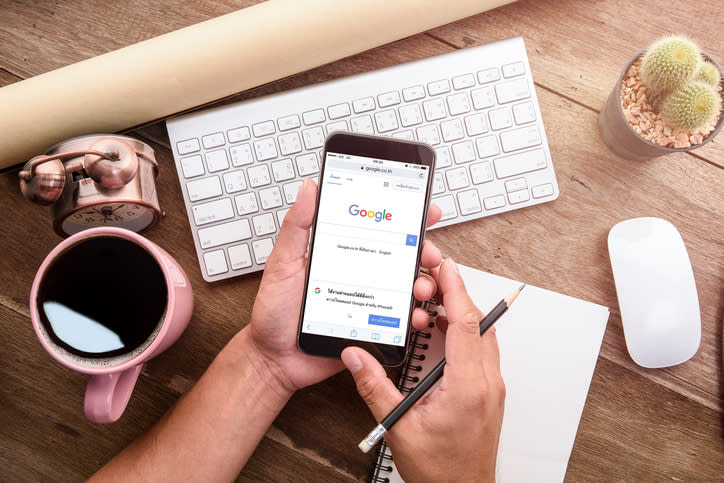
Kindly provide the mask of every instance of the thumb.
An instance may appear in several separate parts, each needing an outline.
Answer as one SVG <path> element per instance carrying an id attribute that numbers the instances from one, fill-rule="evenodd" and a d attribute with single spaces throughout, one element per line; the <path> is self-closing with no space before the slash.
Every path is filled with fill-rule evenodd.
<path id="1" fill-rule="evenodd" d="M 342 361 L 354 378 L 356 386 L 358 392 L 369 408 L 375 418 L 379 422 L 404 398 L 391 380 L 387 376 L 385 371 L 378 361 L 360 347 L 347 347 L 341 354 Z"/>

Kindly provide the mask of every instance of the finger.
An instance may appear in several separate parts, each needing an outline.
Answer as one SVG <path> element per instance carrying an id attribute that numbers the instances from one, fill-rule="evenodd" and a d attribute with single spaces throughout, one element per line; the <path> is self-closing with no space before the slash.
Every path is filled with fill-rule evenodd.
<path id="1" fill-rule="evenodd" d="M 442 256 L 440 250 L 429 240 L 425 240 L 423 244 L 421 258 L 421 266 L 425 268 L 431 268 L 439 266 L 442 261 Z"/>
<path id="2" fill-rule="evenodd" d="M 437 290 L 437 287 L 433 278 L 427 274 L 421 272 L 418 277 L 415 281 L 413 287 L 413 294 L 416 299 L 420 301 L 424 301 L 429 299 L 434 296 Z"/>
<path id="3" fill-rule="evenodd" d="M 278 238 L 266 267 L 273 266 L 277 263 L 283 263 L 297 260 L 306 254 L 309 236 L 309 230 L 314 218 L 317 190 L 317 184 L 312 180 L 307 178 L 298 191 L 296 201 L 285 217 L 279 232 Z"/>
<path id="4" fill-rule="evenodd" d="M 454 261 L 448 257 L 443 263 L 439 270 L 437 282 L 439 291 L 442 293 L 444 306 L 448 321 L 446 340 L 446 353 L 447 363 L 452 372 L 458 366 L 463 369 L 469 364 L 474 364 L 480 361 L 481 352 L 481 344 L 479 332 L 479 323 L 482 318 L 482 313 L 475 305 L 470 298 Z"/>
<path id="5" fill-rule="evenodd" d="M 375 418 L 379 422 L 401 401 L 403 397 L 392 381 L 388 378 L 384 369 L 372 356 L 362 349 L 357 347 L 348 347 L 342 352 L 341 359 L 354 378 L 356 386 L 358 392 L 369 408 Z"/>
<path id="6" fill-rule="evenodd" d="M 421 330 L 427 328 L 430 322 L 430 316 L 427 311 L 419 307 L 416 307 L 413 312 L 411 320 L 412 327 L 416 330 Z"/>
<path id="7" fill-rule="evenodd" d="M 429 227 L 437 223 L 441 219 L 442 213 L 441 208 L 434 204 L 430 204 L 428 212 L 427 222 L 427 226 Z"/>

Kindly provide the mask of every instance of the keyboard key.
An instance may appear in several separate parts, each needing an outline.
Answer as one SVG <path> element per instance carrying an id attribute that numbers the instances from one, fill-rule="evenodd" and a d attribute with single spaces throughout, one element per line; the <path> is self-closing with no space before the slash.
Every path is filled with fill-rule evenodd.
<path id="1" fill-rule="evenodd" d="M 181 159 L 181 165 L 183 173 L 185 178 L 189 178 L 201 175 L 205 173 L 204 167 L 201 155 L 196 155 Z"/>
<path id="2" fill-rule="evenodd" d="M 260 137 L 272 134 L 276 132 L 274 122 L 270 120 L 271 121 L 266 121 L 259 123 L 254 124 L 252 127 L 255 136 Z"/>
<path id="3" fill-rule="evenodd" d="M 250 164 L 254 162 L 251 145 L 247 143 L 240 145 L 231 147 L 229 150 L 231 157 L 231 161 L 233 166 L 237 167 Z"/>
<path id="4" fill-rule="evenodd" d="M 503 77 L 508 78 L 514 77 L 525 74 L 525 67 L 523 62 L 514 62 L 514 63 L 503 65 L 502 68 Z"/>
<path id="5" fill-rule="evenodd" d="M 484 205 L 487 210 L 491 210 L 499 208 L 504 207 L 506 203 L 504 195 L 498 195 L 486 198 L 483 201 Z"/>
<path id="6" fill-rule="evenodd" d="M 177 150 L 180 155 L 184 155 L 192 153 L 200 150 L 200 145 L 198 139 L 192 138 L 193 139 L 188 139 L 177 143 Z"/>
<path id="7" fill-rule="evenodd" d="M 204 262 L 208 276 L 216 275 L 227 272 L 228 268 L 225 256 L 223 250 L 215 250 L 217 251 L 208 252 L 203 254 Z"/>
<path id="8" fill-rule="evenodd" d="M 428 93 L 433 96 L 445 93 L 450 92 L 451 88 L 450 87 L 450 83 L 447 79 L 444 79 L 433 82 L 427 84 Z"/>
<path id="9" fill-rule="evenodd" d="M 273 248 L 273 242 L 271 238 L 266 238 L 252 242 L 252 248 L 254 253 L 254 257 L 257 264 L 264 264 L 267 260 Z"/>
<path id="10" fill-rule="evenodd" d="M 423 103 L 423 108 L 425 115 L 426 121 L 432 121 L 444 118 L 447 114 L 444 101 L 440 98 L 436 98 Z"/>
<path id="11" fill-rule="evenodd" d="M 190 201 L 194 202 L 218 196 L 222 194 L 221 184 L 217 176 L 206 178 L 188 182 L 186 186 L 189 198 Z"/>
<path id="12" fill-rule="evenodd" d="M 417 137 L 419 141 L 427 143 L 434 146 L 440 143 L 440 135 L 438 129 L 436 125 L 429 125 L 427 126 L 420 127 L 416 129 Z"/>
<path id="13" fill-rule="evenodd" d="M 460 164 L 469 162 L 475 160 L 476 158 L 475 148 L 472 141 L 464 141 L 464 142 L 453 144 L 452 147 L 453 158 L 454 158 L 456 164 Z"/>
<path id="14" fill-rule="evenodd" d="M 238 270 L 252 266 L 252 261 L 250 252 L 248 244 L 241 244 L 239 245 L 232 246 L 228 248 L 229 259 L 231 266 L 232 270 Z"/>
<path id="15" fill-rule="evenodd" d="M 267 210 L 281 206 L 283 203 L 279 186 L 273 186 L 259 191 L 259 198 L 261 203 L 262 209 Z"/>
<path id="16" fill-rule="evenodd" d="M 468 215 L 482 211 L 482 208 L 477 189 L 471 189 L 458 193 L 457 196 L 461 215 Z"/>
<path id="17" fill-rule="evenodd" d="M 488 128 L 485 115 L 486 114 L 480 113 L 465 117 L 464 119 L 466 130 L 469 136 L 476 136 L 484 133 L 488 131 Z"/>
<path id="18" fill-rule="evenodd" d="M 473 184 L 480 184 L 488 182 L 493 180 L 494 178 L 493 172 L 489 162 L 481 162 L 470 165 L 471 176 Z"/>
<path id="19" fill-rule="evenodd" d="M 471 108 L 470 105 L 470 101 L 467 92 L 461 92 L 447 97 L 447 102 L 450 115 L 454 116 L 465 113 L 470 112 Z"/>
<path id="20" fill-rule="evenodd" d="M 280 131 L 286 131 L 297 128 L 301 127 L 299 116 L 295 114 L 283 117 L 277 120 L 277 124 Z"/>
<path id="21" fill-rule="evenodd" d="M 536 150 L 515 154 L 505 157 L 499 158 L 494 160 L 495 171 L 498 178 L 504 178 L 546 168 L 547 165 L 545 153 L 541 148 Z"/>
<path id="22" fill-rule="evenodd" d="M 396 114 L 394 110 L 386 110 L 384 111 L 380 111 L 375 113 L 375 121 L 378 133 L 383 133 L 395 130 L 399 127 L 397 120 Z"/>
<path id="23" fill-rule="evenodd" d="M 554 193 L 553 187 L 551 183 L 545 183 L 545 184 L 534 186 L 532 189 L 532 194 L 533 198 L 539 198 L 549 196 Z"/>
<path id="24" fill-rule="evenodd" d="M 251 135 L 250 136 L 250 131 L 248 127 L 244 126 L 227 131 L 227 137 L 230 143 L 234 143 L 244 141 L 250 139 Z"/>
<path id="25" fill-rule="evenodd" d="M 289 159 L 282 160 L 271 163 L 271 167 L 274 180 L 278 182 L 288 180 L 294 178 L 295 174 L 292 161 Z"/>
<path id="26" fill-rule="evenodd" d="M 283 186 L 284 196 L 287 204 L 293 204 L 296 200 L 297 194 L 303 183 L 302 181 L 298 181 L 286 184 Z"/>
<path id="27" fill-rule="evenodd" d="M 315 110 L 304 112 L 302 116 L 305 125 L 310 125 L 318 123 L 325 121 L 325 114 L 323 109 L 315 109 Z"/>
<path id="28" fill-rule="evenodd" d="M 403 131 L 399 131 L 395 133 L 391 134 L 392 137 L 401 139 L 410 140 L 415 140 L 414 133 L 410 130 L 407 130 Z"/>
<path id="29" fill-rule="evenodd" d="M 298 133 L 294 132 L 285 134 L 278 136 L 279 148 L 281 155 L 285 156 L 301 152 L 302 150 L 302 144 Z"/>
<path id="30" fill-rule="evenodd" d="M 436 205 L 440 208 L 442 212 L 441 221 L 453 218 L 457 216 L 457 209 L 455 204 L 455 200 L 453 196 L 449 194 L 441 197 L 433 198 L 431 202 Z"/>
<path id="31" fill-rule="evenodd" d="M 423 85 L 416 85 L 402 90 L 403 98 L 406 102 L 408 102 L 424 98 L 426 94 Z"/>
<path id="32" fill-rule="evenodd" d="M 449 190 L 453 191 L 470 185 L 468 178 L 467 169 L 463 167 L 451 169 L 446 171 L 445 174 Z"/>
<path id="33" fill-rule="evenodd" d="M 205 149 L 210 149 L 221 146 L 225 144 L 225 139 L 223 133 L 219 132 L 213 134 L 202 136 L 202 142 Z"/>
<path id="34" fill-rule="evenodd" d="M 226 151 L 222 149 L 222 150 L 213 151 L 206 153 L 206 159 L 207 165 L 209 172 L 215 172 L 228 169 L 229 167 Z"/>
<path id="35" fill-rule="evenodd" d="M 436 154 L 435 169 L 440 169 L 448 167 L 452 165 L 452 161 L 449 149 L 447 146 L 443 146 L 435 148 Z"/>
<path id="36" fill-rule="evenodd" d="M 372 118 L 368 115 L 352 118 L 350 122 L 352 132 L 354 132 L 370 134 L 374 134 L 374 130 Z"/>
<path id="37" fill-rule="evenodd" d="M 516 178 L 511 180 L 507 180 L 505 183 L 506 191 L 508 192 L 519 191 L 517 190 L 527 189 L 527 183 L 525 178 Z"/>
<path id="38" fill-rule="evenodd" d="M 350 107 L 348 103 L 341 103 L 328 107 L 327 111 L 330 119 L 332 120 L 341 118 L 347 116 L 351 114 Z"/>
<path id="39" fill-rule="evenodd" d="M 376 105 L 373 97 L 367 97 L 353 101 L 353 109 L 355 113 L 361 113 L 370 111 L 375 109 Z"/>
<path id="40" fill-rule="evenodd" d="M 313 128 L 303 130 L 302 134 L 304 141 L 305 148 L 309 150 L 321 147 L 323 146 L 325 138 L 325 134 L 323 128 L 318 126 Z"/>
<path id="41" fill-rule="evenodd" d="M 274 222 L 274 218 L 272 213 L 267 213 L 252 217 L 252 221 L 254 226 L 254 231 L 257 236 L 261 236 L 276 232 L 276 227 Z"/>
<path id="42" fill-rule="evenodd" d="M 257 212 L 259 209 L 255 193 L 251 192 L 240 195 L 237 195 L 234 200 L 239 215 L 246 215 L 252 213 Z"/>
<path id="43" fill-rule="evenodd" d="M 390 91 L 377 96 L 377 100 L 380 108 L 383 108 L 398 104 L 401 102 L 399 93 L 396 91 Z"/>
<path id="44" fill-rule="evenodd" d="M 536 114 L 534 106 L 532 102 L 526 102 L 513 106 L 513 113 L 516 124 L 523 124 L 535 121 L 536 119 Z"/>
<path id="45" fill-rule="evenodd" d="M 298 171 L 300 176 L 306 176 L 315 173 L 319 171 L 319 166 L 317 160 L 317 155 L 314 153 L 308 153 L 303 155 L 295 157 Z"/>
<path id="46" fill-rule="evenodd" d="M 203 204 L 195 205 L 192 208 L 194 219 L 197 226 L 232 218 L 234 214 L 231 202 L 228 198 L 224 198 L 214 201 L 208 202 Z"/>
<path id="47" fill-rule="evenodd" d="M 199 242 L 202 248 L 206 249 L 250 238 L 252 236 L 248 220 L 242 219 L 206 228 L 203 228 L 198 231 Z"/>
<path id="48" fill-rule="evenodd" d="M 422 113 L 418 104 L 414 104 L 410 105 L 406 105 L 399 108 L 400 121 L 402 126 L 405 127 L 421 124 L 423 121 Z"/>
<path id="49" fill-rule="evenodd" d="M 253 144 L 256 157 L 259 161 L 263 161 L 275 158 L 278 155 L 275 142 L 273 138 L 266 138 L 254 141 Z"/>
<path id="50" fill-rule="evenodd" d="M 527 189 L 523 189 L 525 190 L 521 190 L 508 193 L 508 197 L 510 204 L 515 204 L 527 201 L 530 199 L 529 194 Z"/>
<path id="51" fill-rule="evenodd" d="M 244 190 L 247 187 L 243 171 L 241 170 L 230 172 L 223 175 L 224 186 L 226 187 L 227 193 L 232 193 Z"/>
<path id="52" fill-rule="evenodd" d="M 471 95 L 474 109 L 479 110 L 491 107 L 495 105 L 496 103 L 493 90 L 491 87 L 484 87 L 471 91 Z"/>
<path id="53" fill-rule="evenodd" d="M 475 77 L 471 74 L 464 74 L 466 75 L 457 76 L 453 78 L 453 87 L 457 90 L 469 88 L 475 86 Z"/>
<path id="54" fill-rule="evenodd" d="M 327 124 L 326 129 L 327 129 L 327 133 L 330 134 L 336 131 L 348 131 L 348 125 L 346 120 L 340 120 L 342 121 L 338 121 L 331 123 Z"/>
<path id="55" fill-rule="evenodd" d="M 443 140 L 446 142 L 449 142 L 461 139 L 464 137 L 464 132 L 462 122 L 458 119 L 450 119 L 452 120 L 443 121 L 440 125 Z"/>
<path id="56" fill-rule="evenodd" d="M 532 125 L 533 126 L 506 131 L 500 134 L 501 145 L 504 152 L 510 152 L 542 144 L 542 140 L 538 126 Z"/>
<path id="57" fill-rule="evenodd" d="M 432 194 L 435 195 L 441 193 L 445 191 L 445 186 L 443 176 L 441 172 L 436 172 L 434 176 L 432 187 Z"/>
<path id="58" fill-rule="evenodd" d="M 477 76 L 479 84 L 484 84 L 496 81 L 500 79 L 500 75 L 497 68 L 489 68 L 484 70 L 477 72 Z"/>
<path id="59" fill-rule="evenodd" d="M 493 130 L 498 130 L 507 128 L 513 126 L 513 121 L 510 109 L 506 107 L 505 108 L 497 109 L 489 111 L 490 125 Z"/>
<path id="60" fill-rule="evenodd" d="M 476 144 L 478 152 L 478 156 L 481 158 L 484 158 L 498 154 L 499 150 L 496 135 L 489 135 L 476 139 Z"/>
<path id="61" fill-rule="evenodd" d="M 247 173 L 249 180 L 249 185 L 253 188 L 266 185 L 271 183 L 271 179 L 267 165 L 260 165 L 248 168 Z"/>
<path id="62" fill-rule="evenodd" d="M 503 104 L 523 99 L 530 97 L 530 93 L 528 85 L 528 81 L 524 78 L 520 78 L 512 81 L 496 84 L 495 89 L 496 95 L 499 103 Z"/>

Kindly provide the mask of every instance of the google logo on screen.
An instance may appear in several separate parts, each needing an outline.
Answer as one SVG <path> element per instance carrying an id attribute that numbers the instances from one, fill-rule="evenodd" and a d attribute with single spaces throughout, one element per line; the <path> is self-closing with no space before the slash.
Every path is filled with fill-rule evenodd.
<path id="1" fill-rule="evenodd" d="M 392 214 L 384 209 L 381 211 L 376 211 L 360 209 L 358 204 L 353 204 L 349 206 L 348 211 L 350 215 L 374 219 L 375 222 L 387 221 L 391 221 Z"/>

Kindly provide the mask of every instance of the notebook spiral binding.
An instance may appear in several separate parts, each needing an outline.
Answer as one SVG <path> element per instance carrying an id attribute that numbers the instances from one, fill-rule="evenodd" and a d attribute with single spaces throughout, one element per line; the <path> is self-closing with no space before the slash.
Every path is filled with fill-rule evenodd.
<path id="1" fill-rule="evenodd" d="M 397 384 L 397 388 L 403 393 L 409 393 L 420 380 L 419 374 L 423 369 L 419 363 L 427 358 L 425 353 L 429 347 L 428 341 L 432 336 L 431 332 L 424 330 L 418 330 L 413 333 L 408 356 Z M 373 468 L 369 475 L 371 483 L 387 483 L 391 481 L 389 476 L 396 470 L 392 465 L 392 456 L 389 448 L 384 438 L 376 452 L 377 457 Z M 433 327 L 435 318 L 438 314 L 439 303 L 433 300 L 429 300 L 419 304 L 430 316 L 429 328 Z"/>

